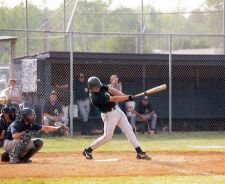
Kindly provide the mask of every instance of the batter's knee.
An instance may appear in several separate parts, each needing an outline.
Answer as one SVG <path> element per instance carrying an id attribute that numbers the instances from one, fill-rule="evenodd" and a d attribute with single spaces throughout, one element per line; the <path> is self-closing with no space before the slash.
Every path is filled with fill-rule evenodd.
<path id="1" fill-rule="evenodd" d="M 113 135 L 109 134 L 105 134 L 107 135 L 104 135 L 104 142 L 107 142 L 111 140 Z"/>
<path id="2" fill-rule="evenodd" d="M 34 141 L 34 145 L 37 151 L 41 149 L 43 145 L 43 141 L 40 139 L 35 139 Z"/>

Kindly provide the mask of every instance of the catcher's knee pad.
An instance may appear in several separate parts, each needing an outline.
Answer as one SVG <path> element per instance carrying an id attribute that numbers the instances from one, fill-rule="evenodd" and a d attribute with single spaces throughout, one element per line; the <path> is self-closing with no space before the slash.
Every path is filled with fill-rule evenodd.
<path id="1" fill-rule="evenodd" d="M 10 159 L 18 160 L 19 156 L 21 156 L 23 153 L 26 147 L 29 143 L 31 140 L 31 136 L 30 136 L 26 134 L 24 134 L 20 139 L 20 141 L 16 144 L 15 145 L 10 154 Z"/>
<path id="2" fill-rule="evenodd" d="M 43 141 L 40 139 L 35 139 L 34 141 L 34 145 L 36 149 L 36 150 L 40 150 L 41 149 L 43 145 Z"/>

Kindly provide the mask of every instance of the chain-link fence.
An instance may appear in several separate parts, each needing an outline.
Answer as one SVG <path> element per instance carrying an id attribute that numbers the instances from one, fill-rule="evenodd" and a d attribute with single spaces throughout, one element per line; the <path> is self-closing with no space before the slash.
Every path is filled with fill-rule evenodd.
<path id="1" fill-rule="evenodd" d="M 167 83 L 168 89 L 162 93 L 151 95 L 149 101 L 157 115 L 157 121 L 155 129 L 158 131 L 221 131 L 225 129 L 224 119 L 225 115 L 224 106 L 225 70 L 223 50 L 224 44 L 224 35 L 186 35 L 110 33 L 86 33 L 76 32 L 72 33 L 35 31 L 29 31 L 29 43 L 27 43 L 25 30 L 1 30 L 0 34 L 17 37 L 16 58 L 11 63 L 11 78 L 16 79 L 16 85 L 20 89 L 22 97 L 18 103 L 20 105 L 33 108 L 37 116 L 37 122 L 48 124 L 50 122 L 61 121 L 67 124 L 71 129 L 71 133 L 78 134 L 97 134 L 102 133 L 103 124 L 101 120 L 99 110 L 89 102 L 86 83 L 87 79 L 92 76 L 98 76 L 104 84 L 114 83 L 109 79 L 113 75 L 117 75 L 120 82 L 117 86 L 122 86 L 122 91 L 126 94 L 135 94 L 156 86 Z M 130 104 L 120 102 L 119 106 L 128 115 L 129 120 L 131 115 L 127 110 Z M 147 123 L 139 123 L 137 118 L 137 131 L 142 131 L 144 126 L 148 131 Z M 141 98 L 135 100 L 137 109 L 142 102 Z M 122 132 L 118 129 L 116 129 L 117 134 Z M 151 119 L 150 118 L 149 123 L 151 127 Z M 60 116 L 60 119 L 53 117 Z M 55 101 L 57 96 L 57 104 Z M 27 50 L 29 54 L 27 57 Z"/>

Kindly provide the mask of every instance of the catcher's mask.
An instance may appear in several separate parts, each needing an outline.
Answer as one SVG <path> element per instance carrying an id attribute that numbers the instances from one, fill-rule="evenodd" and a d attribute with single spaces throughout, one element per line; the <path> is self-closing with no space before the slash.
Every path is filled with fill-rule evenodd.
<path id="1" fill-rule="evenodd" d="M 36 117 L 35 112 L 34 113 L 33 109 L 29 108 L 23 108 L 20 110 L 20 114 L 22 121 L 23 119 L 26 125 L 31 124 L 33 123 Z"/>
<path id="2" fill-rule="evenodd" d="M 16 109 L 12 106 L 4 106 L 1 111 L 2 114 L 4 115 L 8 115 L 8 116 L 11 121 L 15 121 L 16 117 Z"/>

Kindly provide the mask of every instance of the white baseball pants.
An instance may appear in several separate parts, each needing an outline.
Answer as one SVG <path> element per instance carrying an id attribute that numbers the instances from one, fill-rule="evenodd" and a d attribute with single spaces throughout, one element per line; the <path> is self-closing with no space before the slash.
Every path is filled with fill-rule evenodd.
<path id="1" fill-rule="evenodd" d="M 122 110 L 120 108 L 116 107 L 116 109 L 106 113 L 101 113 L 101 116 L 104 123 L 104 134 L 91 144 L 90 146 L 93 150 L 99 147 L 112 139 L 112 138 L 116 125 L 122 129 L 129 141 L 133 146 L 135 148 L 139 147 L 140 146 L 135 135 L 129 122 L 126 116 Z"/>

